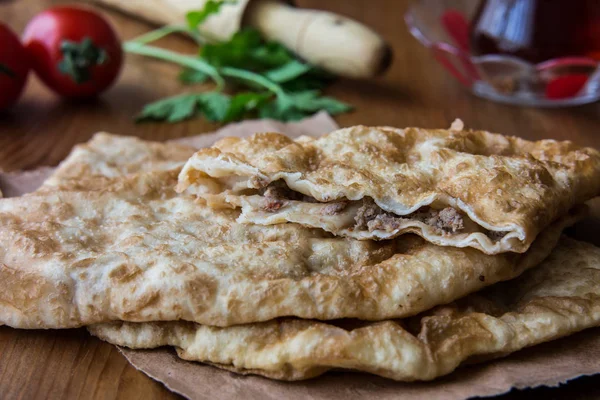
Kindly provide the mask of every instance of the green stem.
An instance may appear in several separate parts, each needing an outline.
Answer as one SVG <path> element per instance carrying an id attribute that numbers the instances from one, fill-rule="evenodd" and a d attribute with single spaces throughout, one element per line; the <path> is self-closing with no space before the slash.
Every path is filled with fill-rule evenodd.
<path id="1" fill-rule="evenodd" d="M 264 87 L 265 88 L 275 94 L 279 97 L 287 96 L 281 87 L 281 86 L 273 82 L 259 74 L 246 70 L 230 67 L 224 67 L 220 69 L 220 73 L 224 76 L 228 76 L 252 82 Z"/>
<path id="2" fill-rule="evenodd" d="M 124 42 L 123 47 L 126 52 L 147 56 L 171 62 L 203 72 L 210 76 L 221 90 L 225 84 L 222 76 L 231 77 L 251 82 L 261 86 L 273 93 L 279 97 L 285 97 L 286 94 L 280 85 L 273 82 L 259 74 L 246 70 L 230 67 L 222 67 L 220 71 L 200 58 L 184 55 L 168 50 L 157 47 L 145 45 L 139 38 L 134 41 Z M 153 36 L 148 36 L 151 40 Z M 146 40 L 142 36 L 141 39 Z"/>
<path id="3" fill-rule="evenodd" d="M 206 42 L 197 31 L 193 31 L 188 28 L 184 26 L 171 25 L 155 30 L 154 30 L 130 40 L 130 42 L 135 42 L 141 44 L 146 44 L 160 39 L 173 33 L 184 33 L 188 35 L 194 39 L 197 44 L 201 45 Z"/>
<path id="4" fill-rule="evenodd" d="M 153 46 L 149 46 L 138 42 L 129 41 L 122 44 L 125 52 L 146 56 L 155 58 L 171 62 L 193 69 L 200 71 L 210 76 L 217 85 L 217 89 L 221 90 L 225 87 L 225 82 L 218 70 L 211 65 L 199 58 L 180 54 L 172 51 Z"/>

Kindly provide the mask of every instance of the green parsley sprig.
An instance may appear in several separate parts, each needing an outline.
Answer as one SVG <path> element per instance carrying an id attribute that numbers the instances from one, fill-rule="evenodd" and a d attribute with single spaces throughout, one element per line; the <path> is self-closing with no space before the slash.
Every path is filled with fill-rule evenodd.
<path id="1" fill-rule="evenodd" d="M 138 121 L 163 121 L 174 123 L 201 115 L 208 120 L 218 122 L 228 122 L 256 116 L 286 121 L 299 120 L 322 109 L 333 115 L 352 110 L 351 106 L 333 98 L 322 95 L 321 90 L 334 78 L 322 70 L 299 60 L 281 44 L 263 39 L 257 30 L 246 28 L 238 32 L 227 42 L 212 42 L 197 29 L 209 16 L 219 12 L 221 8 L 232 1 L 209 0 L 202 10 L 188 12 L 187 17 L 188 26 L 167 26 L 124 43 L 124 51 L 175 63 L 183 67 L 178 79 L 184 84 L 189 85 L 212 81 L 216 88 L 211 91 L 184 94 L 162 99 L 145 106 L 136 119 Z M 190 36 L 200 47 L 198 55 L 186 55 L 148 44 L 172 33 L 183 33 Z"/>

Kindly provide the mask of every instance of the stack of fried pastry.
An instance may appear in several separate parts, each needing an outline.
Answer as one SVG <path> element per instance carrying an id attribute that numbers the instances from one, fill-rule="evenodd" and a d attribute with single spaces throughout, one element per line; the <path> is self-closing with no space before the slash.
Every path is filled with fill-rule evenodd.
<path id="1" fill-rule="evenodd" d="M 562 229 L 585 217 L 585 201 L 600 195 L 600 152 L 553 140 L 533 142 L 481 131 L 469 131 L 456 124 L 449 130 L 355 126 L 319 137 L 301 137 L 293 140 L 279 133 L 260 133 L 248 138 L 227 138 L 199 151 L 186 146 L 147 142 L 132 138 L 101 134 L 75 149 L 36 193 L 0 200 L 0 323 L 23 329 L 87 327 L 92 334 L 111 343 L 132 348 L 175 347 L 180 358 L 287 381 L 313 377 L 332 369 L 360 370 L 397 380 L 430 380 L 453 371 L 463 362 L 488 359 L 600 325 L 600 248 L 562 236 Z"/>

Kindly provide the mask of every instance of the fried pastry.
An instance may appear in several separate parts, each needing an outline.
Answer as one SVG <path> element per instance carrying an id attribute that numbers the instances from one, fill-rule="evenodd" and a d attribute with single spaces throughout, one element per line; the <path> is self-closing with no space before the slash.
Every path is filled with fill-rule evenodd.
<path id="1" fill-rule="evenodd" d="M 225 138 L 209 148 L 199 150 L 185 165 L 179 177 L 178 191 L 197 195 L 214 208 L 234 208 L 242 210 L 238 221 L 242 223 L 268 225 L 292 222 L 361 240 L 390 239 L 405 233 L 413 233 L 438 246 L 472 247 L 489 254 L 508 252 L 525 252 L 540 232 L 572 207 L 600 194 L 600 153 L 594 149 L 577 147 L 571 143 L 548 140 L 533 142 L 482 131 L 465 131 L 456 123 L 451 130 L 432 130 L 417 128 L 400 129 L 357 126 L 336 131 L 318 138 L 303 137 L 294 140 L 277 133 L 257 134 L 249 138 Z"/>

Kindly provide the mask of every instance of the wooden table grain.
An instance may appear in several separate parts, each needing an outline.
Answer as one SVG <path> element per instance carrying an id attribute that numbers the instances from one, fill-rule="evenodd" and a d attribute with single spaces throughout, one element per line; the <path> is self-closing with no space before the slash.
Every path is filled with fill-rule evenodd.
<path id="1" fill-rule="evenodd" d="M 552 138 L 572 141 L 600 148 L 600 103 L 569 109 L 547 109 L 521 108 L 494 103 L 474 97 L 456 83 L 408 33 L 402 19 L 409 1 L 387 0 L 362 1 L 358 0 L 297 0 L 300 6 L 322 8 L 345 14 L 374 27 L 391 43 L 395 56 L 393 65 L 385 76 L 368 82 L 339 80 L 327 92 L 357 106 L 355 111 L 337 118 L 340 125 L 366 124 L 399 126 L 446 127 L 458 116 L 469 126 L 533 139 Z M 132 118 L 144 104 L 164 96 L 180 93 L 184 89 L 175 79 L 178 69 L 173 66 L 128 55 L 123 72 L 117 84 L 99 100 L 87 103 L 62 101 L 54 96 L 32 75 L 22 100 L 11 112 L 0 115 L 0 169 L 6 171 L 34 168 L 43 165 L 55 165 L 66 156 L 74 144 L 88 140 L 94 132 L 103 131 L 137 136 L 150 140 L 162 140 L 198 134 L 216 129 L 218 125 L 199 120 L 175 124 L 134 124 Z M 0 326 L 0 399 L 80 398 L 91 399 L 165 399 L 177 397 L 162 386 L 131 367 L 114 347 L 89 336 L 84 330 L 46 331 L 20 331 Z M 600 394 L 600 378 L 580 379 L 560 389 L 541 389 L 509 394 L 507 398 L 545 397 L 560 398 L 597 398 Z M 0 20 L 11 25 L 18 32 L 22 31 L 28 19 L 48 6 L 65 2 L 50 0 L 0 1 Z M 149 26 L 117 13 L 105 11 L 122 38 L 131 38 L 148 30 Z M 180 51 L 193 51 L 193 46 L 178 36 L 164 39 L 161 44 Z"/>

